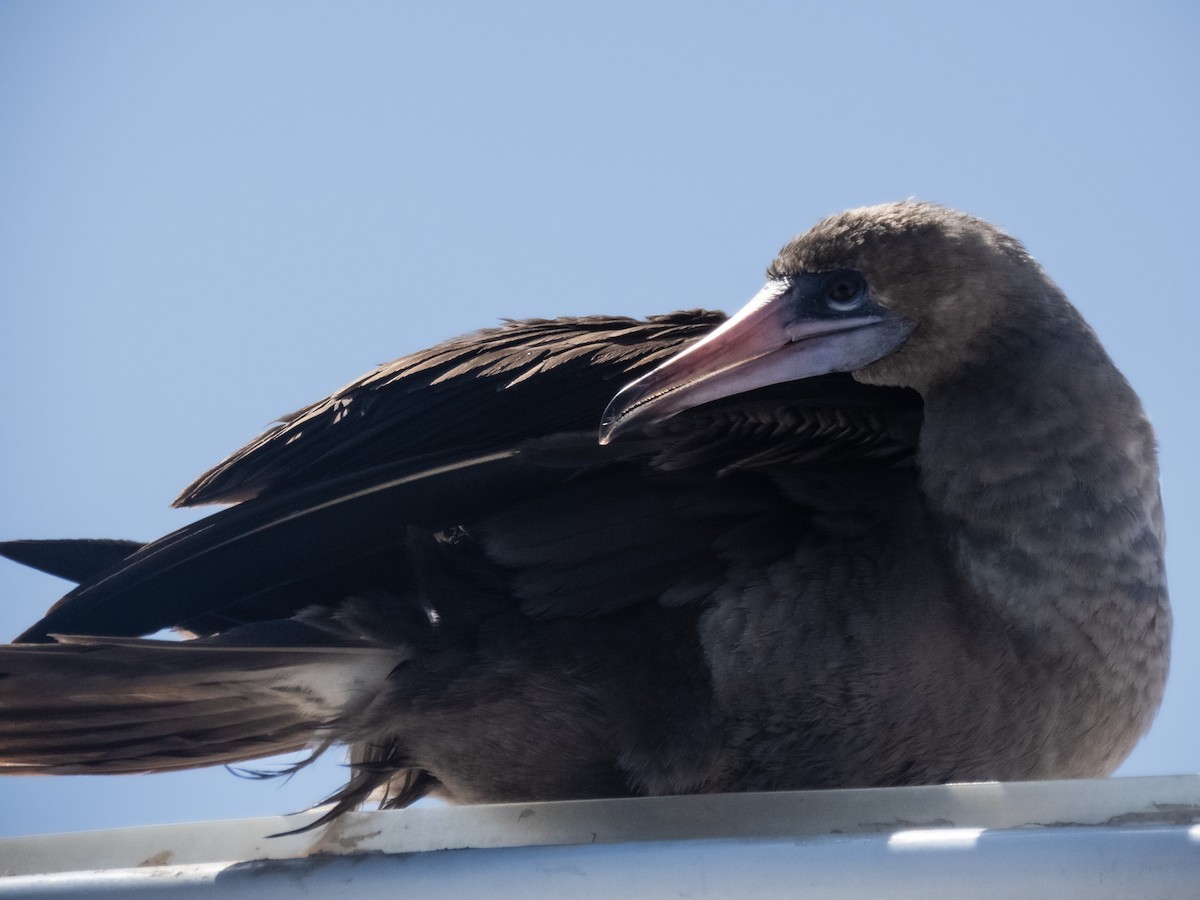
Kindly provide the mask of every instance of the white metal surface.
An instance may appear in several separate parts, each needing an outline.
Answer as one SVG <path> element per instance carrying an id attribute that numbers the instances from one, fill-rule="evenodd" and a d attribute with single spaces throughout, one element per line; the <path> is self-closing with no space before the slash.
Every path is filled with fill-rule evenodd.
<path id="1" fill-rule="evenodd" d="M 686 797 L 416 809 L 347 815 L 322 831 L 272 838 L 267 835 L 300 827 L 312 816 L 204 823 L 0 840 L 0 897 L 206 896 L 272 898 L 306 892 L 325 897 L 662 897 L 911 897 L 1200 898 L 1200 775 L 1150 778 Z"/>

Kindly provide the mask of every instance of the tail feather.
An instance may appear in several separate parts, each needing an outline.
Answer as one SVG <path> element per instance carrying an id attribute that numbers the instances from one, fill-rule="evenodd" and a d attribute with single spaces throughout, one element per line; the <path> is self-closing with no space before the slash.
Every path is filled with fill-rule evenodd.
<path id="1" fill-rule="evenodd" d="M 334 647 L 234 647 L 190 642 L 72 637 L 58 643 L 0 646 L 0 774 L 90 774 L 159 771 L 229 763 L 294 751 L 321 744 L 334 724 L 343 723 L 368 704 L 403 655 L 401 651 L 358 646 Z"/>

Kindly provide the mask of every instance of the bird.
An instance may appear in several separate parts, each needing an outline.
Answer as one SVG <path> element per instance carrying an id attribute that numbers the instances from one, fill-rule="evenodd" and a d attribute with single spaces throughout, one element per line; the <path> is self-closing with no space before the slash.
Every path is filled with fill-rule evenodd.
<path id="1" fill-rule="evenodd" d="M 387 809 L 430 795 L 467 803 L 1089 777 L 1109 775 L 1149 727 L 1165 689 L 1171 622 L 1154 433 L 1138 398 L 1082 317 L 1019 241 L 981 218 L 911 199 L 833 214 L 785 245 L 768 268 L 765 287 L 733 316 L 696 309 L 640 319 L 606 316 L 510 321 L 386 363 L 329 397 L 287 416 L 185 488 L 175 505 L 227 507 L 150 543 L 118 540 L 11 540 L 2 554 L 79 584 L 0 653 L 0 774 L 148 773 L 347 746 L 351 771 L 321 823 L 374 798 Z"/>

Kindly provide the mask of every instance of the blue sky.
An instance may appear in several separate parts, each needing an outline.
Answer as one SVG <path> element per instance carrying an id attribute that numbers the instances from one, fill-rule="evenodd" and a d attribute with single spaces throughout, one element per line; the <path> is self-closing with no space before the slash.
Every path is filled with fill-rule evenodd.
<path id="1" fill-rule="evenodd" d="M 106 536 L 151 539 L 196 517 L 167 504 L 195 476 L 285 412 L 324 395 L 377 363 L 504 318 L 605 312 L 640 315 L 699 305 L 733 310 L 752 295 L 777 247 L 824 215 L 852 206 L 913 196 L 963 208 L 1018 235 L 1081 309 L 1145 401 L 1160 437 L 1177 633 L 1171 684 L 1157 723 L 1121 771 L 1126 775 L 1200 771 L 1200 558 L 1196 349 L 1200 319 L 1190 274 L 1199 244 L 1200 8 L 1192 3 L 668 3 L 78 2 L 1 0 L 0 31 L 0 381 L 8 398 L 0 426 L 0 537 Z M 343 773 L 333 758 L 285 784 L 239 781 L 221 769 L 146 778 L 0 778 L 0 834 L 294 812 L 336 787 Z M 10 639 L 67 588 L 59 580 L 0 564 L 0 633 Z"/>

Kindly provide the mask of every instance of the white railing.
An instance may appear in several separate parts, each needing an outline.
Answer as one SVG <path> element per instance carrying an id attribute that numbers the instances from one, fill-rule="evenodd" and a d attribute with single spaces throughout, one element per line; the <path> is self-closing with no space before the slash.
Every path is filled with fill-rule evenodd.
<path id="1" fill-rule="evenodd" d="M 1200 898 L 1200 775 L 1166 777 L 702 796 L 430 808 L 348 814 L 319 831 L 270 837 L 310 822 L 316 815 L 175 825 L 0 840 L 0 898 L 173 896 L 270 898 L 292 896 L 443 898 L 622 897 L 862 898 L 887 896 L 933 898 Z"/>

